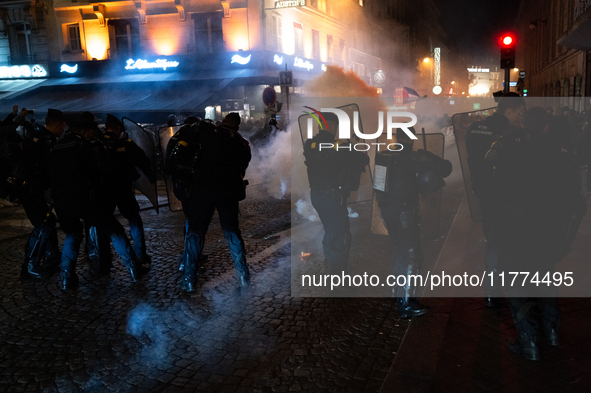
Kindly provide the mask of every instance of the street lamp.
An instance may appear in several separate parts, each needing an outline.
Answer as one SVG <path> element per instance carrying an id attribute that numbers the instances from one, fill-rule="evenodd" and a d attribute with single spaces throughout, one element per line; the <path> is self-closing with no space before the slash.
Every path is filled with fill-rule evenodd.
<path id="1" fill-rule="evenodd" d="M 424 64 L 425 63 L 429 63 L 430 59 L 427 57 L 423 59 Z"/>

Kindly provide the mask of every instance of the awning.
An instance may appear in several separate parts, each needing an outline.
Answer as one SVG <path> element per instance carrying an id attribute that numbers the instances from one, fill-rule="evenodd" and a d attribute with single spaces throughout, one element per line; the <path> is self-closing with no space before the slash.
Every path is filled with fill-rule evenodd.
<path id="1" fill-rule="evenodd" d="M 35 89 L 15 97 L 21 107 L 33 108 L 40 113 L 45 113 L 48 107 L 68 112 L 88 111 L 100 113 L 105 112 L 152 111 L 184 111 L 191 112 L 203 110 L 205 106 L 215 104 L 214 95 L 232 84 L 241 85 L 278 84 L 278 73 L 273 71 L 260 71 L 252 69 L 237 69 L 233 70 L 201 71 L 193 73 L 150 73 L 132 74 L 102 77 L 81 77 L 49 79 Z M 0 113 L 12 110 L 13 101 L 0 100 Z"/>
<path id="2" fill-rule="evenodd" d="M 38 112 L 44 113 L 49 108 L 58 109 L 67 112 L 80 112 L 84 111 L 101 112 L 146 111 L 156 110 L 179 111 L 194 111 L 200 109 L 200 105 L 210 98 L 219 81 L 202 81 L 197 83 L 186 82 L 110 83 L 74 85 L 54 85 L 42 86 L 31 92 L 18 96 L 18 104 L 28 108 L 33 108 Z M 0 113 L 6 112 L 13 103 L 3 100 L 0 106 Z"/>
<path id="3" fill-rule="evenodd" d="M 46 81 L 46 79 L 17 79 L 13 80 L 0 80 L 0 100 L 1 98 L 4 105 L 4 99 L 16 94 L 27 90 L 33 88 L 37 85 L 41 83 Z"/>

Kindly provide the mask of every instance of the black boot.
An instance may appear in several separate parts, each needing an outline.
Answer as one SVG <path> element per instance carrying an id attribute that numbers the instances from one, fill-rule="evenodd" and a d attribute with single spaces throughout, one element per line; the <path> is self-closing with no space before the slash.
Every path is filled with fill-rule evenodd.
<path id="1" fill-rule="evenodd" d="M 559 324 L 555 323 L 556 324 L 545 324 L 543 325 L 544 329 L 545 337 L 548 344 L 552 346 L 558 346 L 560 345 L 559 338 Z"/>
<path id="2" fill-rule="evenodd" d="M 510 351 L 516 353 L 523 355 L 526 359 L 534 361 L 540 360 L 540 354 L 539 347 L 537 342 L 537 338 L 522 332 L 518 332 L 516 338 L 509 340 L 507 344 Z"/>
<path id="3" fill-rule="evenodd" d="M 60 289 L 63 290 L 68 290 L 74 288 L 78 286 L 79 282 L 78 276 L 76 275 L 75 271 L 71 270 L 65 270 L 61 272 L 60 281 L 61 284 Z"/>
<path id="4" fill-rule="evenodd" d="M 183 274 L 179 282 L 179 289 L 185 292 L 194 292 L 196 288 L 196 281 L 198 274 L 197 270 L 196 261 L 190 260 L 188 253 L 184 253 L 185 257 L 183 272 Z"/>
<path id="5" fill-rule="evenodd" d="M 429 307 L 423 305 L 415 299 L 416 286 L 411 285 L 412 281 L 410 276 L 415 276 L 419 273 L 414 263 L 409 263 L 406 267 L 406 276 L 405 285 L 401 287 L 393 288 L 393 294 L 397 292 L 397 305 L 399 316 L 402 318 L 408 318 L 425 314 L 429 311 Z M 409 260 L 413 260 L 416 259 L 414 249 L 409 249 Z"/>
<path id="6" fill-rule="evenodd" d="M 415 298 L 407 297 L 397 298 L 397 304 L 399 316 L 402 318 L 410 318 L 416 316 L 423 315 L 429 311 L 429 307 L 425 306 L 418 302 Z"/>
<path id="7" fill-rule="evenodd" d="M 21 278 L 26 279 L 31 278 L 40 279 L 44 279 L 48 278 L 48 273 L 40 266 L 33 261 L 25 261 L 22 266 L 21 271 Z"/>
<path id="8" fill-rule="evenodd" d="M 250 283 L 250 274 L 248 270 L 246 270 L 246 271 L 242 273 L 238 273 L 238 278 L 239 284 L 241 287 L 245 287 L 249 285 Z"/>
<path id="9" fill-rule="evenodd" d="M 486 297 L 485 300 L 485 306 L 489 308 L 494 308 L 494 309 L 502 307 L 504 303 L 504 298 L 494 297 Z"/>

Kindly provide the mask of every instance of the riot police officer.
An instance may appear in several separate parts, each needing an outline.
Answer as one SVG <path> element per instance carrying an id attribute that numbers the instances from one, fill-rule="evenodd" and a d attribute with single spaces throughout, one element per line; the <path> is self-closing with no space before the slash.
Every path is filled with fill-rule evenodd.
<path id="1" fill-rule="evenodd" d="M 185 119 L 184 124 L 171 138 L 167 145 L 164 169 L 165 174 L 170 178 L 174 195 L 181 203 L 186 220 L 184 231 L 184 235 L 186 236 L 188 224 L 189 209 L 191 205 L 189 201 L 193 185 L 194 168 L 197 152 L 199 148 L 198 129 L 202 120 L 194 116 L 190 116 Z M 186 257 L 186 253 L 184 249 L 180 259 L 179 270 L 183 270 Z"/>
<path id="2" fill-rule="evenodd" d="M 422 267 L 423 257 L 420 241 L 420 217 L 419 194 L 437 191 L 445 185 L 444 178 L 451 174 L 452 163 L 424 150 L 413 151 L 413 140 L 403 131 L 398 128 L 396 136 L 397 143 L 402 144 L 402 151 L 389 151 L 376 154 L 376 165 L 380 164 L 385 167 L 387 171 L 385 187 L 380 191 L 376 191 L 378 204 L 388 232 L 394 246 L 393 265 L 393 273 L 396 277 L 405 276 L 405 285 L 393 288 L 393 294 L 397 299 L 397 304 L 399 315 L 404 318 L 425 314 L 429 309 L 417 301 L 415 297 L 416 287 L 409 277 L 419 273 Z"/>
<path id="3" fill-rule="evenodd" d="M 66 290 L 77 286 L 79 281 L 76 272 L 76 263 L 83 234 L 82 219 L 88 226 L 95 226 L 111 238 L 116 251 L 120 255 L 134 282 L 141 273 L 134 259 L 130 244 L 120 223 L 116 220 L 101 194 L 101 190 L 104 189 L 104 178 L 112 172 L 106 168 L 109 164 L 106 149 L 98 140 L 88 141 L 94 132 L 92 124 L 78 124 L 73 127 L 74 132 L 68 134 L 53 146 L 48 159 L 49 176 L 55 208 L 61 228 L 66 236 L 62 252 L 60 288 Z"/>
<path id="4" fill-rule="evenodd" d="M 328 274 L 339 274 L 347 269 L 349 253 L 352 239 L 346 202 L 351 192 L 358 189 L 361 175 L 369 161 L 369 157 L 364 153 L 351 149 L 351 143 L 347 140 L 335 140 L 335 136 L 338 131 L 338 116 L 332 113 L 322 113 L 326 124 L 326 129 L 321 129 L 314 138 L 307 140 L 304 146 L 304 153 L 310 188 L 311 203 L 316 210 L 323 225 L 325 232 L 322 243 L 324 253 L 326 270 Z M 331 143 L 333 148 L 327 147 Z"/>
<path id="5" fill-rule="evenodd" d="M 485 157 L 492 144 L 503 135 L 510 135 L 520 129 L 525 111 L 525 100 L 516 93 L 511 92 L 503 95 L 499 100 L 497 111 L 491 116 L 482 121 L 472 124 L 466 132 L 465 138 L 468 157 L 467 157 L 473 193 L 479 198 L 479 205 L 482 216 L 482 229 L 487 241 L 485 256 L 485 266 L 487 271 L 493 272 L 497 271 L 498 257 L 498 245 L 495 239 L 491 235 L 499 205 L 497 196 L 495 196 L 496 188 L 493 183 L 491 168 L 485 161 Z M 502 302 L 498 288 L 490 288 L 490 284 L 487 280 L 485 291 L 485 306 L 494 307 Z"/>
<path id="6" fill-rule="evenodd" d="M 465 138 L 468 157 L 467 159 L 470 171 L 470 175 L 473 192 L 479 199 L 483 222 L 483 234 L 488 238 L 494 222 L 495 211 L 498 206 L 494 197 L 494 187 L 491 182 L 490 166 L 485 163 L 485 156 L 494 142 L 503 135 L 508 135 L 520 128 L 525 112 L 525 100 L 516 93 L 511 92 L 503 95 L 499 100 L 497 111 L 493 115 L 471 125 L 466 132 Z"/>
<path id="7" fill-rule="evenodd" d="M 45 127 L 41 127 L 35 131 L 32 137 L 24 140 L 22 158 L 12 177 L 12 182 L 18 185 L 19 190 L 19 196 L 28 218 L 34 226 L 25 249 L 25 259 L 21 271 L 21 277 L 45 278 L 48 272 L 41 265 L 41 258 L 45 255 L 45 264 L 50 270 L 59 265 L 61 258 L 55 226 L 56 220 L 50 203 L 49 182 L 47 167 L 50 152 L 53 147 L 66 128 L 66 117 L 60 110 L 48 109 Z"/>
<path id="8" fill-rule="evenodd" d="M 245 198 L 245 172 L 251 159 L 250 145 L 238 132 L 241 118 L 238 113 L 229 113 L 218 128 L 211 122 L 201 122 L 198 131 L 199 150 L 194 168 L 193 189 L 189 198 L 190 207 L 188 217 L 188 227 L 185 244 L 186 258 L 183 274 L 179 286 L 182 291 L 191 292 L 195 290 L 199 257 L 203 249 L 205 238 L 214 210 L 218 211 L 222 229 L 232 257 L 240 286 L 246 286 L 250 280 L 249 266 L 246 261 L 245 245 L 239 229 L 239 202 Z"/>
<path id="9" fill-rule="evenodd" d="M 499 206 L 492 234 L 499 243 L 499 270 L 504 271 L 535 272 L 553 272 L 555 265 L 568 253 L 573 236 L 567 234 L 573 216 L 585 214 L 586 204 L 581 192 L 581 181 L 579 171 L 570 158 L 561 148 L 560 144 L 552 143 L 542 135 L 548 123 L 543 108 L 534 107 L 528 110 L 523 121 L 525 128 L 500 138 L 492 147 L 486 157 L 488 163 L 494 168 L 493 174 Z M 521 286 L 507 286 L 509 302 L 517 332 L 516 338 L 508 342 L 509 349 L 531 360 L 540 360 L 539 335 L 544 334 L 548 343 L 555 346 L 559 344 L 560 311 L 558 307 L 557 287 L 535 284 L 525 280 Z M 541 330 L 534 309 L 539 309 L 542 319 Z"/>
<path id="10" fill-rule="evenodd" d="M 109 153 L 115 167 L 110 179 L 110 188 L 113 192 L 108 196 L 113 206 L 113 210 L 118 207 L 121 215 L 128 220 L 133 244 L 133 249 L 136 255 L 144 265 L 149 266 L 151 260 L 146 251 L 146 247 L 143 222 L 140 213 L 140 209 L 131 183 L 141 177 L 135 167 L 139 167 L 152 183 L 155 181 L 155 176 L 149 159 L 141 148 L 129 139 L 125 139 L 123 125 L 119 119 L 108 113 L 105 125 L 106 131 L 101 138 Z"/>

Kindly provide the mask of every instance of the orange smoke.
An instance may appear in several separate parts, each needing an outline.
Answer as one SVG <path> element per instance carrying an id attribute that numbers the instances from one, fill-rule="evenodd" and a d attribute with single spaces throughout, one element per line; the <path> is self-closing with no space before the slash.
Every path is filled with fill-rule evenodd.
<path id="1" fill-rule="evenodd" d="M 306 93 L 311 96 L 322 97 L 380 97 L 376 88 L 370 86 L 364 81 L 354 72 L 350 70 L 345 72 L 343 68 L 333 65 L 328 65 L 326 71 L 320 76 L 308 82 L 305 86 Z"/>

